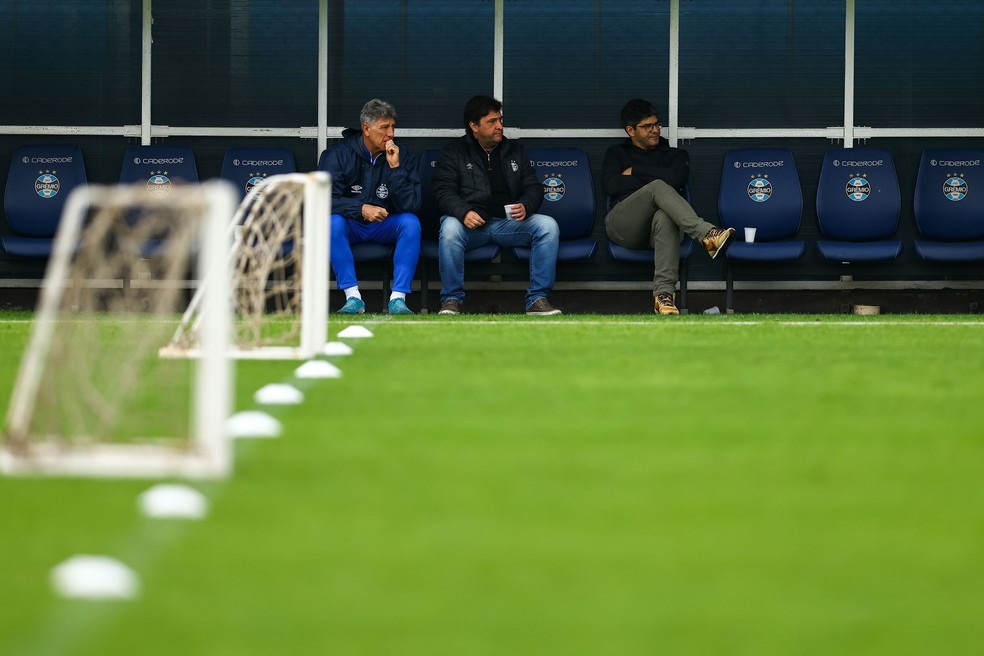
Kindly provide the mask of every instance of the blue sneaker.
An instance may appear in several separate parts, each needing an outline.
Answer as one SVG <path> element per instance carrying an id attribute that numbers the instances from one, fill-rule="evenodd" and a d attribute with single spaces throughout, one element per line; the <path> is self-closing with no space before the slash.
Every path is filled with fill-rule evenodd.
<path id="1" fill-rule="evenodd" d="M 336 312 L 340 314 L 363 314 L 365 311 L 365 304 L 361 299 L 354 297 L 349 297 L 341 308 Z"/>
<path id="2" fill-rule="evenodd" d="M 390 300 L 387 307 L 390 314 L 394 315 L 401 314 L 415 314 L 407 306 L 404 299 L 400 298 L 397 298 Z"/>

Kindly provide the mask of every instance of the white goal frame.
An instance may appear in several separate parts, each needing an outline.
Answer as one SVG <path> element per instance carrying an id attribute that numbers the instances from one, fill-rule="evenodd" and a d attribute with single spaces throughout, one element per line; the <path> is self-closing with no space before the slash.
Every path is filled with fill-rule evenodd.
<path id="1" fill-rule="evenodd" d="M 228 218 L 236 211 L 236 192 L 225 182 L 210 182 L 185 188 L 168 198 L 186 197 L 190 202 L 209 207 L 199 235 L 198 270 L 210 283 L 200 306 L 203 315 L 202 356 L 195 364 L 191 413 L 191 443 L 185 449 L 152 444 L 108 444 L 74 445 L 48 437 L 39 442 L 31 442 L 26 453 L 10 449 L 5 442 L 0 449 L 0 473 L 134 478 L 179 476 L 193 478 L 214 478 L 228 475 L 232 468 L 232 449 L 224 428 L 233 406 L 233 371 L 227 356 L 232 320 L 229 302 L 231 272 L 228 259 Z M 78 244 L 90 206 L 119 203 L 137 206 L 147 197 L 144 189 L 92 185 L 72 191 L 63 213 L 41 295 L 35 325 L 22 362 L 6 420 L 6 434 L 12 436 L 26 436 L 43 375 L 54 373 L 44 371 L 45 356 L 50 346 L 74 250 Z"/>
<path id="2" fill-rule="evenodd" d="M 331 190 L 331 178 L 326 172 L 318 171 L 310 173 L 290 173 L 271 176 L 243 199 L 228 226 L 228 239 L 233 242 L 228 257 L 233 262 L 241 246 L 244 223 L 251 219 L 251 210 L 255 201 L 251 194 L 262 194 L 265 189 L 284 183 L 303 184 L 303 202 L 301 260 L 300 337 L 298 346 L 274 346 L 270 345 L 245 348 L 231 341 L 228 348 L 228 356 L 233 359 L 254 360 L 306 360 L 326 353 L 328 327 Z M 202 281 L 195 293 L 170 344 L 160 350 L 161 357 L 200 357 L 203 351 L 199 346 L 181 347 L 175 345 L 184 340 L 196 341 L 202 320 L 200 306 L 211 285 L 207 279 Z M 229 289 L 230 298 L 236 289 Z"/>

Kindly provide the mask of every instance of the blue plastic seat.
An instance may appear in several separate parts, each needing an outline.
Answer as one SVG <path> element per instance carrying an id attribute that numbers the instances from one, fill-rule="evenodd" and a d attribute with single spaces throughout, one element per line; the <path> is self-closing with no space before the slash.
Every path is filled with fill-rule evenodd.
<path id="1" fill-rule="evenodd" d="M 590 238 L 594 226 L 596 205 L 593 181 L 586 152 L 581 148 L 556 147 L 529 149 L 527 153 L 537 176 L 543 183 L 544 200 L 537 212 L 553 217 L 558 224 L 560 239 L 557 260 L 561 262 L 589 260 L 597 252 L 597 242 Z M 512 252 L 518 259 L 529 260 L 531 248 L 527 247 L 513 247 Z"/>
<path id="2" fill-rule="evenodd" d="M 914 242 L 915 250 L 924 260 L 932 262 L 976 262 L 984 260 L 984 149 L 932 149 L 923 152 L 918 171 L 914 195 L 914 216 L 921 238 Z"/>
<path id="3" fill-rule="evenodd" d="M 805 252 L 805 241 L 793 239 L 799 232 L 803 209 L 803 197 L 797 169 L 791 151 L 784 148 L 753 148 L 728 151 L 725 156 L 719 193 L 719 216 L 723 226 L 737 229 L 738 237 L 726 253 L 726 311 L 732 312 L 734 267 L 736 263 L 771 264 L 798 260 Z M 756 227 L 755 241 L 751 243 L 743 241 L 744 227 Z"/>
<path id="4" fill-rule="evenodd" d="M 120 184 L 139 184 L 144 186 L 150 196 L 158 198 L 166 197 L 176 185 L 197 184 L 199 180 L 195 156 L 190 148 L 182 146 L 160 145 L 133 145 L 128 148 L 123 159 L 119 180 Z M 153 255 L 168 240 L 163 236 L 158 239 L 148 239 L 137 247 L 147 256 Z M 128 214 L 128 220 L 135 224 L 140 218 L 140 212 L 135 209 Z M 128 285 L 128 280 L 124 278 L 124 285 Z"/>
<path id="5" fill-rule="evenodd" d="M 182 146 L 154 145 L 134 145 L 127 149 L 123 161 L 119 180 L 121 184 L 145 183 L 149 194 L 163 196 L 169 193 L 173 184 L 194 184 L 199 182 L 199 178 L 194 153 L 190 148 Z"/>
<path id="6" fill-rule="evenodd" d="M 4 195 L 4 207 L 9 228 L 13 234 L 0 237 L 4 251 L 12 257 L 33 258 L 46 258 L 50 256 L 66 199 L 73 190 L 88 183 L 81 149 L 73 145 L 32 145 L 17 148 L 13 154 Z"/>
<path id="7" fill-rule="evenodd" d="M 430 278 L 428 263 L 439 261 L 439 240 L 441 213 L 433 202 L 432 185 L 434 167 L 440 155 L 440 149 L 428 149 L 419 159 L 419 175 L 421 183 L 422 203 L 419 215 L 421 223 L 421 259 L 420 263 L 421 297 L 421 307 L 427 308 L 428 287 Z M 479 262 L 490 263 L 501 255 L 501 248 L 495 244 L 488 244 L 465 252 L 465 262 Z"/>
<path id="8" fill-rule="evenodd" d="M 694 242 L 689 236 L 683 235 L 681 242 L 679 256 L 679 280 L 680 292 L 676 300 L 679 311 L 683 314 L 687 314 L 687 293 L 689 274 L 689 258 L 694 250 Z M 616 261 L 643 263 L 653 267 L 655 259 L 655 249 L 636 249 L 625 247 L 609 241 L 608 246 L 608 251 L 611 258 Z M 686 201 L 690 204 L 691 198 L 689 184 L 684 186 L 683 195 Z M 611 199 L 608 198 L 608 209 L 611 210 Z"/>
<path id="9" fill-rule="evenodd" d="M 819 227 L 825 237 L 817 242 L 818 253 L 826 260 L 845 263 L 890 261 L 898 258 L 904 250 L 900 239 L 890 239 L 897 231 L 901 206 L 901 196 L 893 159 L 888 150 L 873 148 L 829 149 L 824 158 L 818 186 L 816 204 Z"/>
<path id="10" fill-rule="evenodd" d="M 239 191 L 240 199 L 244 197 L 268 177 L 275 175 L 297 172 L 293 152 L 285 148 L 264 147 L 262 148 L 231 148 L 226 151 L 220 172 L 220 179 L 228 181 Z"/>

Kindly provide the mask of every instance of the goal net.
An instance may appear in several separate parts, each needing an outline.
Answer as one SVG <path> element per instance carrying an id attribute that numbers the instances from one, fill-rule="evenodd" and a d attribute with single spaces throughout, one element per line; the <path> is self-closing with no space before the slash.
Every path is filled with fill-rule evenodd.
<path id="1" fill-rule="evenodd" d="M 230 449 L 223 430 L 232 406 L 232 371 L 226 354 L 232 321 L 229 303 L 228 223 L 236 208 L 234 190 L 222 182 L 173 188 L 167 195 L 153 196 L 142 187 L 90 186 L 74 192 L 68 199 L 48 266 L 31 339 L 25 353 L 7 415 L 0 458 L 0 467 L 4 472 L 102 476 L 223 476 L 231 469 Z M 162 360 L 157 351 L 174 330 L 187 304 L 189 279 L 209 279 L 208 293 L 200 299 L 202 358 L 195 360 Z"/>
<path id="2" fill-rule="evenodd" d="M 234 271 L 232 297 L 234 325 L 230 356 L 239 359 L 308 359 L 324 352 L 327 336 L 330 180 L 326 173 L 274 175 L 252 190 L 240 205 L 229 226 L 230 238 L 233 243 L 230 257 Z M 197 357 L 201 352 L 201 301 L 211 282 L 206 280 L 193 297 L 175 333 L 161 352 L 162 357 Z"/>

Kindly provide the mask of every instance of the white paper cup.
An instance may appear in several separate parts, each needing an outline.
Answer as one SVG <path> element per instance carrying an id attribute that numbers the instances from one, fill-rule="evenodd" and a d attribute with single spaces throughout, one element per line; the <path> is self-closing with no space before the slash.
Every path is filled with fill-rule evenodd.
<path id="1" fill-rule="evenodd" d="M 751 243 L 755 241 L 756 229 L 755 227 L 744 227 L 745 242 Z"/>
<path id="2" fill-rule="evenodd" d="M 506 219 L 513 220 L 514 218 L 512 212 L 513 204 L 505 204 L 504 207 L 504 212 L 505 212 L 504 216 Z"/>

